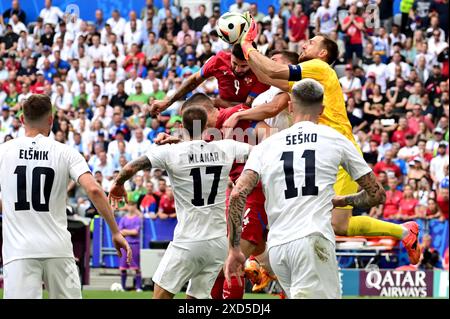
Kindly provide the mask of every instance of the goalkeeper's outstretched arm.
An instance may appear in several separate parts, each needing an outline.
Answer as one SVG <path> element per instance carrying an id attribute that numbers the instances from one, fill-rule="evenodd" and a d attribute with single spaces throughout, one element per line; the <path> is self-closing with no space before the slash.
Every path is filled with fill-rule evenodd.
<path id="1" fill-rule="evenodd" d="M 255 50 L 249 51 L 248 59 L 248 63 L 250 67 L 257 77 L 259 81 L 263 82 L 263 83 L 277 87 L 284 91 L 289 91 L 289 83 L 288 83 L 290 71 L 289 70 L 289 66 L 284 64 L 278 63 L 263 55 Z"/>

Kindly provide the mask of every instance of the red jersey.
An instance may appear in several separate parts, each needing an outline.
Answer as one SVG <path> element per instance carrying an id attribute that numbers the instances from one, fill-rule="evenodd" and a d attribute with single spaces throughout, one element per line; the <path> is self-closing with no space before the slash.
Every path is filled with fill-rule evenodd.
<path id="1" fill-rule="evenodd" d="M 288 21 L 288 27 L 291 31 L 292 36 L 295 40 L 296 42 L 307 39 L 306 38 L 306 31 L 309 25 L 309 21 L 308 17 L 304 14 L 300 14 L 302 15 L 299 17 L 292 15 Z"/>
<path id="2" fill-rule="evenodd" d="M 221 98 L 228 101 L 241 103 L 245 102 L 248 96 L 256 97 L 261 93 L 267 90 L 269 86 L 258 81 L 256 75 L 250 70 L 243 78 L 237 78 L 232 70 L 231 63 L 231 53 L 222 51 L 210 58 L 201 69 L 201 76 L 204 78 L 214 77 L 218 80 L 219 94 Z"/>
<path id="3" fill-rule="evenodd" d="M 418 200 L 413 198 L 409 198 L 411 199 L 402 199 L 399 204 L 399 206 L 401 209 L 401 215 L 404 216 L 414 216 L 415 214 L 415 208 L 418 204 Z"/>
<path id="4" fill-rule="evenodd" d="M 362 31 L 360 30 L 352 23 L 348 28 L 346 32 L 350 39 L 350 44 L 362 44 Z M 362 17 L 356 16 L 355 15 L 354 20 L 355 21 L 364 24 L 364 20 Z M 347 16 L 343 21 L 343 23 L 348 23 L 349 19 L 350 21 L 350 16 Z"/>
<path id="5" fill-rule="evenodd" d="M 168 215 L 171 214 L 175 213 L 175 203 L 174 198 L 170 199 L 167 195 L 163 195 L 161 198 L 159 207 L 163 212 L 164 213 Z"/>
<path id="6" fill-rule="evenodd" d="M 388 219 L 392 217 L 394 215 L 398 214 L 399 206 L 399 204 L 402 199 L 403 195 L 401 191 L 395 190 L 394 192 L 390 191 L 386 191 L 386 200 L 384 205 L 383 216 L 383 217 Z"/>
<path id="7" fill-rule="evenodd" d="M 45 90 L 45 85 L 46 84 L 37 82 L 31 86 L 30 89 L 31 93 L 36 94 L 44 94 Z"/>
<path id="8" fill-rule="evenodd" d="M 400 168 L 396 164 L 392 162 L 389 164 L 383 161 L 381 161 L 376 164 L 373 169 L 374 173 L 378 176 L 378 174 L 382 171 L 386 172 L 391 171 L 393 171 L 394 172 L 396 177 L 400 177 L 401 176 L 401 172 Z"/>
<path id="9" fill-rule="evenodd" d="M 409 129 L 407 130 L 398 130 L 393 133 L 392 138 L 392 142 L 398 142 L 400 145 L 400 147 L 404 147 L 406 144 L 406 135 L 410 135 L 408 134 L 414 135 L 413 132 L 412 133 Z"/>
<path id="10" fill-rule="evenodd" d="M 217 118 L 216 124 L 216 128 L 220 130 L 223 128 L 223 123 L 233 114 L 242 110 L 250 109 L 242 103 L 233 107 L 228 108 L 220 109 L 219 114 Z M 245 165 L 244 163 L 236 163 L 236 161 L 233 165 L 229 175 L 232 181 L 235 182 L 242 172 Z M 251 127 L 251 121 L 246 120 L 242 120 L 237 123 L 234 129 L 240 129 L 244 132 Z M 247 135 L 244 135 L 244 140 L 235 135 L 232 135 L 233 139 L 242 142 L 248 143 Z"/>
<path id="11" fill-rule="evenodd" d="M 437 199 L 437 203 L 441 210 L 441 211 L 447 221 L 449 218 L 449 202 L 448 200 L 444 200 L 442 196 L 440 195 L 438 195 L 436 201 Z"/>

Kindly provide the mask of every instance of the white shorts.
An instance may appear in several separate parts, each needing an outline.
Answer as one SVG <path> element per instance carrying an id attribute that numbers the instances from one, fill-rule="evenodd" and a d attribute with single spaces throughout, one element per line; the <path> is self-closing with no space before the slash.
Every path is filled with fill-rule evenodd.
<path id="1" fill-rule="evenodd" d="M 168 247 L 152 279 L 155 283 L 165 290 L 173 294 L 179 293 L 185 283 L 189 281 L 186 294 L 197 299 L 208 299 L 215 281 L 224 263 L 227 256 L 227 237 L 221 237 L 215 239 L 195 242 L 183 243 L 177 243 L 171 242 Z"/>
<path id="2" fill-rule="evenodd" d="M 268 252 L 271 266 L 287 296 L 291 299 L 341 299 L 341 293 L 337 262 L 334 244 L 320 235 L 313 234 L 278 246 L 271 247 Z"/>
<path id="3" fill-rule="evenodd" d="M 43 282 L 48 291 L 50 299 L 81 299 L 81 285 L 77 266 L 73 258 L 43 258 L 33 259 L 20 259 L 12 261 L 5 265 L 3 269 L 4 275 L 4 299 L 42 299 L 43 288 L 42 286 Z"/>

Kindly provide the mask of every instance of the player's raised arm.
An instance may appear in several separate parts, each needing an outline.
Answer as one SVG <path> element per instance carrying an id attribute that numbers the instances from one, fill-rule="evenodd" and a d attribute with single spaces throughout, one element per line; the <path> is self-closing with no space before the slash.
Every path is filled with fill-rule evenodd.
<path id="1" fill-rule="evenodd" d="M 112 235 L 113 242 L 120 258 L 122 256 L 121 249 L 125 249 L 127 256 L 127 262 L 130 263 L 132 256 L 132 252 L 130 247 L 128 243 L 120 232 L 117 224 L 114 218 L 113 210 L 109 204 L 105 193 L 101 187 L 94 178 L 91 173 L 84 173 L 79 177 L 78 181 L 82 187 L 86 190 L 88 196 L 100 214 L 105 220 L 110 228 Z"/>
<path id="2" fill-rule="evenodd" d="M 240 243 L 242 228 L 242 224 L 243 214 L 247 196 L 254 188 L 257 184 L 259 180 L 259 176 L 255 171 L 247 169 L 242 174 L 237 181 L 235 187 L 234 187 L 230 196 L 230 201 L 228 218 L 229 232 L 229 254 L 225 266 L 225 276 L 228 282 L 231 282 L 231 276 L 236 276 L 240 278 L 239 273 L 246 259 L 240 248 Z"/>
<path id="3" fill-rule="evenodd" d="M 163 100 L 156 100 L 151 104 L 150 112 L 152 116 L 156 115 L 163 111 L 190 92 L 194 90 L 205 80 L 202 76 L 200 71 L 195 73 L 189 77 L 184 81 L 179 89 L 171 97 L 167 97 Z"/>
<path id="4" fill-rule="evenodd" d="M 333 203 L 334 207 L 344 207 L 350 205 L 356 208 L 369 208 L 384 203 L 386 196 L 385 191 L 382 186 L 378 182 L 374 173 L 371 171 L 355 181 L 360 185 L 363 190 L 355 194 L 344 196 L 337 196 L 333 199 Z"/>

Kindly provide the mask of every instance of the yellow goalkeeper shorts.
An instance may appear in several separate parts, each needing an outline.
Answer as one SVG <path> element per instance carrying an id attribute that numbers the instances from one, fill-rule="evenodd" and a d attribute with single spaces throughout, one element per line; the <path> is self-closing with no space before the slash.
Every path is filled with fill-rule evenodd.
<path id="1" fill-rule="evenodd" d="M 344 169 L 341 165 L 338 172 L 336 183 L 334 184 L 334 188 L 336 195 L 343 196 L 356 193 L 358 190 L 358 185 Z M 345 207 L 339 207 L 342 209 L 352 209 L 352 206 L 347 206 Z"/>

